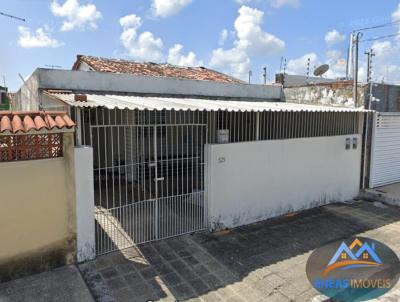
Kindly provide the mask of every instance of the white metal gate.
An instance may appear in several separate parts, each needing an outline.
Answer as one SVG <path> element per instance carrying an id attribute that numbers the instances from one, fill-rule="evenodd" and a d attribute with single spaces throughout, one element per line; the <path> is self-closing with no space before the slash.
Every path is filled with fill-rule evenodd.
<path id="1" fill-rule="evenodd" d="M 206 228 L 206 207 L 204 189 L 204 167 L 205 163 L 204 146 L 207 141 L 207 128 L 205 124 L 170 124 L 168 125 L 97 125 L 91 126 L 91 139 L 94 152 L 94 156 L 96 239 L 96 251 L 98 255 L 132 246 L 136 244 L 202 230 Z"/>
<path id="2" fill-rule="evenodd" d="M 400 113 L 381 113 L 376 114 L 374 117 L 371 151 L 371 161 L 370 184 L 371 188 L 377 187 L 393 183 L 400 182 Z"/>

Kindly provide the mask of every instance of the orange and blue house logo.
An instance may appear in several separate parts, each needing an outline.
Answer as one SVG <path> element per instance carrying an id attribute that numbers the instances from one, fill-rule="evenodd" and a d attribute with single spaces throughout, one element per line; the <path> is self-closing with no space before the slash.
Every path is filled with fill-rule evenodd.
<path id="1" fill-rule="evenodd" d="M 381 266 L 383 263 L 377 254 L 376 249 L 376 244 L 374 243 L 363 242 L 359 239 L 355 239 L 349 246 L 343 241 L 323 272 L 323 275 L 326 275 L 333 270 L 338 269 L 345 270 L 364 267 L 377 266 Z"/>
<path id="2" fill-rule="evenodd" d="M 329 297 L 339 301 L 350 302 L 365 301 L 379 297 L 386 293 L 397 283 L 400 273 L 400 263 L 398 257 L 389 247 L 382 243 L 372 239 L 361 237 L 357 237 L 331 243 L 315 250 L 309 258 L 306 267 L 308 279 L 317 290 Z"/>

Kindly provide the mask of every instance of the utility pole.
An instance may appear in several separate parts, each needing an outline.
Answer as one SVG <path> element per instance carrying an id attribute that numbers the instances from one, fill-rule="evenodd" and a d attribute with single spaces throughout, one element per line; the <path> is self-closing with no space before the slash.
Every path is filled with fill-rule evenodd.
<path id="1" fill-rule="evenodd" d="M 10 18 L 18 20 L 23 22 L 27 21 L 23 18 L 22 18 L 8 14 L 0 11 L 0 15 Z"/>
<path id="2" fill-rule="evenodd" d="M 354 59 L 354 63 L 353 80 L 353 97 L 354 105 L 356 108 L 357 100 L 357 96 L 358 90 L 357 92 L 358 80 L 358 51 L 360 38 L 362 37 L 362 33 L 360 32 L 359 32 L 352 35 L 353 39 L 353 48 L 354 56 L 353 54 Z"/>
<path id="3" fill-rule="evenodd" d="M 353 31 L 350 35 L 350 41 L 348 49 L 347 57 L 346 70 L 346 79 L 350 79 L 351 75 L 351 69 L 352 65 L 351 65 L 353 58 L 352 59 L 353 43 Z"/>
<path id="4" fill-rule="evenodd" d="M 263 69 L 263 73 L 264 85 L 266 85 L 267 79 L 267 66 L 264 66 Z"/>
<path id="5" fill-rule="evenodd" d="M 248 77 L 248 83 L 250 86 L 251 82 L 252 72 L 253 71 L 249 70 Z"/>
<path id="6" fill-rule="evenodd" d="M 373 49 L 371 47 L 371 49 L 365 52 L 365 53 L 367 56 L 367 81 L 369 85 L 368 107 L 367 109 L 371 109 L 372 95 L 372 89 L 373 85 L 372 80 L 372 57 L 376 55 L 373 53 Z"/>

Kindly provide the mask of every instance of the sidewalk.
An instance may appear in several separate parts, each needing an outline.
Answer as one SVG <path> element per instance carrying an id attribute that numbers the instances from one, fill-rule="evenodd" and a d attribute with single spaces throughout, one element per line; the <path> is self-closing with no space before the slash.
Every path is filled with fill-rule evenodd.
<path id="1" fill-rule="evenodd" d="M 398 206 L 400 206 L 400 183 L 396 183 L 390 185 L 379 187 L 372 189 L 367 189 L 363 192 L 360 193 L 360 197 L 367 200 L 372 201 L 377 201 L 382 202 L 386 204 Z"/>
<path id="2" fill-rule="evenodd" d="M 132 248 L 99 257 L 94 261 L 81 265 L 80 268 L 86 281 L 97 301 L 143 302 L 149 300 L 153 301 L 230 302 L 319 302 L 327 300 L 313 289 L 306 276 L 306 262 L 312 251 L 332 241 L 358 235 L 373 238 L 390 246 L 396 253 L 400 254 L 400 208 L 383 204 L 363 201 L 350 204 L 337 203 L 305 211 L 296 214 L 277 218 L 215 234 L 199 233 L 140 245 L 136 248 Z M 388 302 L 400 300 L 400 283 L 394 289 L 376 301 Z"/>
<path id="3" fill-rule="evenodd" d="M 92 302 L 94 301 L 76 266 L 66 266 L 50 271 L 18 279 L 4 283 L 0 283 L 0 302 L 23 302 L 27 301 L 44 302 L 56 301 L 59 302 Z"/>
<path id="4" fill-rule="evenodd" d="M 85 284 L 76 266 L 67 266 L 55 270 L 0 284 L 0 302 L 50 301 L 73 302 L 120 302 L 170 301 L 215 302 L 318 302 L 327 301 L 308 282 L 305 270 L 307 260 L 313 250 L 332 241 L 353 236 L 365 236 L 381 241 L 400 254 L 400 208 L 375 202 L 362 201 L 351 204 L 337 203 L 277 218 L 219 233 L 198 233 L 140 245 L 136 248 L 132 248 L 98 257 L 96 260 L 80 265 Z M 382 302 L 400 301 L 400 282 L 388 294 L 373 301 Z"/>

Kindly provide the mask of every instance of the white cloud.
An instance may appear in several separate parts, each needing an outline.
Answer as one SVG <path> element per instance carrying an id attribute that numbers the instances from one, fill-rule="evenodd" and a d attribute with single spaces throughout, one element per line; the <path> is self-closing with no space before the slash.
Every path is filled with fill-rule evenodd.
<path id="1" fill-rule="evenodd" d="M 371 46 L 375 54 L 375 57 L 373 57 L 372 68 L 372 76 L 373 80 L 378 81 L 385 80 L 383 81 L 396 82 L 396 83 L 400 82 L 400 63 L 398 58 L 398 54 L 400 50 L 400 46 L 397 42 L 392 43 L 391 41 L 375 41 Z"/>
<path id="2" fill-rule="evenodd" d="M 242 50 L 237 48 L 233 48 L 228 50 L 223 50 L 221 47 L 213 51 L 212 58 L 210 62 L 210 66 L 214 68 L 222 69 L 223 71 L 228 72 L 234 76 L 238 78 L 244 79 L 248 74 L 250 67 L 250 60 L 246 52 Z"/>
<path id="3" fill-rule="evenodd" d="M 181 10 L 192 2 L 192 0 L 152 0 L 152 5 L 151 5 L 153 13 L 155 16 L 164 18 L 172 16 L 178 14 Z"/>
<path id="4" fill-rule="evenodd" d="M 252 0 L 235 0 L 235 2 L 241 5 L 247 4 L 251 4 L 249 3 L 252 2 Z"/>
<path id="5" fill-rule="evenodd" d="M 398 6 L 396 10 L 392 13 L 392 20 L 395 21 L 396 21 L 400 20 L 400 4 L 398 4 Z"/>
<path id="6" fill-rule="evenodd" d="M 284 6 L 288 6 L 295 7 L 295 8 L 300 6 L 300 1 L 298 0 L 271 0 L 271 3 L 272 7 L 277 8 L 283 7 Z"/>
<path id="7" fill-rule="evenodd" d="M 247 77 L 250 65 L 250 56 L 266 56 L 281 53 L 285 47 L 285 43 L 280 39 L 269 33 L 264 31 L 261 26 L 262 24 L 264 14 L 262 11 L 245 6 L 243 6 L 238 10 L 239 14 L 234 23 L 236 37 L 233 48 L 225 50 L 221 48 L 214 50 L 212 58 L 210 62 L 210 67 L 219 68 L 226 72 L 230 73 L 237 77 L 244 79 Z"/>
<path id="8" fill-rule="evenodd" d="M 331 62 L 336 62 L 336 61 L 341 59 L 342 54 L 341 51 L 337 50 L 328 50 L 326 54 L 327 60 Z"/>
<path id="9" fill-rule="evenodd" d="M 306 75 L 308 59 L 310 59 L 310 75 L 312 75 L 312 72 L 315 66 L 321 65 L 318 57 L 317 54 L 313 53 L 308 53 L 298 58 L 289 60 L 287 63 L 287 68 L 286 72 L 289 74 Z"/>
<path id="10" fill-rule="evenodd" d="M 325 42 L 330 46 L 341 42 L 345 40 L 345 35 L 340 34 L 336 29 L 335 29 L 326 33 L 325 38 Z"/>
<path id="11" fill-rule="evenodd" d="M 346 66 L 346 62 L 339 50 L 329 50 L 325 55 L 325 60 L 321 60 L 321 59 L 315 52 L 308 53 L 298 58 L 294 59 L 288 61 L 287 66 L 287 74 L 307 75 L 307 68 L 308 58 L 310 58 L 310 71 L 309 75 L 314 76 L 313 71 L 314 73 L 315 68 L 319 66 L 324 63 L 329 65 L 329 69 L 324 75 L 324 77 L 329 78 L 339 78 L 345 76 Z"/>
<path id="12" fill-rule="evenodd" d="M 393 56 L 395 51 L 396 51 L 395 46 L 389 41 L 376 41 L 372 44 L 371 49 L 372 47 L 374 54 L 375 52 L 376 59 L 381 60 L 388 60 Z"/>
<path id="13" fill-rule="evenodd" d="M 197 60 L 196 55 L 194 52 L 190 51 L 186 56 L 181 53 L 183 46 L 180 44 L 176 44 L 171 48 L 169 50 L 168 59 L 168 63 L 181 66 L 202 66 L 204 65 L 202 61 Z"/>
<path id="14" fill-rule="evenodd" d="M 171 64 L 183 66 L 202 66 L 203 62 L 197 59 L 196 54 L 191 51 L 186 54 L 182 54 L 183 45 L 177 44 L 170 48 L 166 59 L 163 53 L 164 44 L 161 38 L 157 38 L 153 33 L 147 31 L 140 33 L 138 32 L 142 24 L 142 18 L 134 14 L 131 14 L 120 18 L 119 22 L 122 27 L 123 31 L 120 38 L 122 44 L 126 50 L 128 55 L 136 59 L 143 61 L 160 62 L 166 60 Z"/>
<path id="15" fill-rule="evenodd" d="M 330 69 L 328 71 L 324 76 L 328 78 L 341 78 L 346 76 L 346 60 L 343 56 L 341 51 L 337 50 L 328 50 L 326 54 L 326 59 L 325 63 L 329 65 Z"/>
<path id="16" fill-rule="evenodd" d="M 223 46 L 229 35 L 229 34 L 228 30 L 224 29 L 223 29 L 220 34 L 219 40 L 218 43 L 220 46 Z"/>
<path id="17" fill-rule="evenodd" d="M 271 34 L 263 31 L 261 27 L 264 14 L 262 11 L 245 6 L 242 6 L 239 10 L 239 15 L 234 24 L 238 39 L 236 42 L 238 48 L 245 49 L 251 54 L 258 54 L 267 55 L 279 53 L 283 51 L 285 44 L 283 41 Z"/>
<path id="18" fill-rule="evenodd" d="M 163 60 L 163 56 L 162 51 L 163 47 L 163 43 L 161 39 L 154 36 L 153 33 L 147 31 L 142 33 L 138 34 L 138 29 L 142 26 L 142 22 L 140 17 L 133 14 L 120 18 L 119 22 L 123 29 L 123 31 L 120 37 L 122 44 L 127 51 L 129 55 L 137 59 L 145 61 L 149 61 L 158 62 Z"/>
<path id="19" fill-rule="evenodd" d="M 134 14 L 130 15 L 128 15 L 123 17 L 119 19 L 120 24 L 123 28 L 124 29 L 133 28 L 138 29 L 142 24 L 141 18 L 138 16 Z"/>
<path id="20" fill-rule="evenodd" d="M 99 12 L 94 4 L 80 5 L 78 0 L 67 0 L 61 5 L 55 0 L 51 4 L 51 10 L 54 16 L 60 17 L 65 19 L 61 28 L 61 31 L 68 31 L 73 30 L 77 28 L 82 29 L 90 28 L 91 29 L 97 29 L 97 21 L 102 18 L 101 12 Z"/>
<path id="21" fill-rule="evenodd" d="M 32 33 L 28 27 L 20 26 L 19 25 L 18 30 L 20 35 L 18 40 L 18 44 L 23 48 L 47 48 L 45 47 L 55 48 L 63 45 L 64 44 L 51 37 L 50 30 L 47 26 L 39 27 L 36 31 Z"/>
<path id="22" fill-rule="evenodd" d="M 300 6 L 300 0 L 269 0 L 270 5 L 275 8 L 280 8 L 286 6 L 290 6 L 294 8 L 296 8 Z M 253 2 L 259 2 L 263 0 L 233 0 L 237 3 L 241 5 L 245 5 L 249 4 Z"/>

